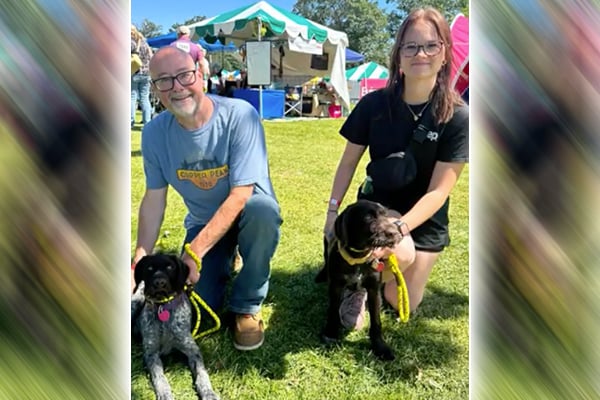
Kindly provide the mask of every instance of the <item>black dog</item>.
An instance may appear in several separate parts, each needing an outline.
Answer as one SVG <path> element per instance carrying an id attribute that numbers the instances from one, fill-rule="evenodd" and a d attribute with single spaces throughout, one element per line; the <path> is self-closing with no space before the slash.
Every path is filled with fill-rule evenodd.
<path id="1" fill-rule="evenodd" d="M 142 338 L 144 362 L 149 371 L 156 395 L 159 400 L 174 399 L 171 390 L 165 376 L 160 356 L 169 353 L 176 348 L 187 356 L 194 381 L 196 391 L 202 400 L 219 400 L 212 388 L 199 347 L 192 336 L 192 322 L 193 318 L 192 307 L 188 296 L 184 289 L 189 269 L 178 256 L 165 254 L 155 254 L 143 257 L 137 264 L 134 273 L 136 288 L 132 301 L 132 327 L 139 329 Z"/>
<path id="2" fill-rule="evenodd" d="M 330 342 L 340 340 L 342 325 L 340 319 L 339 310 L 344 289 L 355 291 L 362 288 L 367 291 L 367 303 L 370 316 L 370 324 L 369 333 L 372 349 L 376 356 L 384 360 L 391 360 L 395 358 L 393 351 L 383 340 L 381 328 L 380 310 L 382 302 L 381 295 L 381 268 L 378 268 L 379 262 L 371 257 L 373 249 L 379 247 L 393 247 L 403 238 L 396 225 L 387 220 L 387 209 L 378 203 L 366 200 L 360 200 L 348 206 L 336 219 L 334 228 L 335 236 L 329 243 L 324 239 L 324 251 L 325 265 L 316 278 L 317 283 L 327 281 L 329 285 L 329 305 L 326 324 L 321 335 L 323 341 Z"/>

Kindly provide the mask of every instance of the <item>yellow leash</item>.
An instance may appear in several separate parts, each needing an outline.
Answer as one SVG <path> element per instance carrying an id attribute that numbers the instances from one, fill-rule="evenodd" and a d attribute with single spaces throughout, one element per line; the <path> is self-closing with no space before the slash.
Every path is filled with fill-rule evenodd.
<path id="1" fill-rule="evenodd" d="M 192 331 L 192 335 L 194 339 L 198 339 L 209 334 L 217 331 L 220 329 L 221 323 L 220 319 L 217 314 L 213 311 L 199 295 L 192 289 L 190 296 L 190 301 L 196 311 L 197 316 L 196 323 Z M 203 307 L 213 319 L 215 322 L 215 326 L 203 332 L 198 332 L 200 327 L 201 317 L 200 307 Z M 189 244 L 185 244 L 184 249 L 189 256 L 193 259 L 198 267 L 198 271 L 201 272 L 202 267 L 200 258 L 193 252 Z"/>
<path id="2" fill-rule="evenodd" d="M 410 312 L 409 298 L 405 280 L 402 273 L 399 268 L 397 259 L 394 253 L 388 259 L 388 264 L 392 273 L 394 274 L 396 281 L 397 285 L 398 297 L 398 304 L 399 320 L 405 323 L 409 320 Z"/>

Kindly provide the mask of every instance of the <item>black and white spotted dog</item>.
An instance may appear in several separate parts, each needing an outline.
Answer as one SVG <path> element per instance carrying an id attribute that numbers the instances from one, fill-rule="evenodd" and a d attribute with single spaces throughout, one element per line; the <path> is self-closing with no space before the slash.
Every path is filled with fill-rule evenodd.
<path id="1" fill-rule="evenodd" d="M 212 388 L 199 347 L 192 336 L 192 322 L 193 318 L 192 307 L 188 296 L 184 289 L 189 269 L 178 256 L 159 253 L 143 257 L 136 265 L 134 274 L 136 285 L 132 299 L 132 328 L 139 331 L 142 339 L 144 361 L 149 373 L 158 400 L 173 399 L 171 389 L 164 374 L 163 366 L 160 356 L 170 353 L 174 348 L 187 355 L 197 394 L 204 400 L 219 400 Z"/>

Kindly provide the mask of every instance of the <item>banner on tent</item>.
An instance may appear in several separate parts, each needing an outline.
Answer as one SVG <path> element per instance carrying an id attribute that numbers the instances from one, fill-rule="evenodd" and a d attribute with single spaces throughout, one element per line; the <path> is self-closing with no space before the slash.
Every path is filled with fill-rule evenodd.
<path id="1" fill-rule="evenodd" d="M 360 85 L 359 98 L 361 98 L 368 93 L 385 87 L 387 83 L 387 79 L 371 79 L 367 78 L 360 81 Z"/>
<path id="2" fill-rule="evenodd" d="M 289 49 L 292 51 L 309 54 L 322 55 L 323 53 L 323 44 L 318 42 L 313 39 L 309 40 L 306 40 L 300 36 L 295 37 L 297 38 L 289 38 L 288 43 Z"/>

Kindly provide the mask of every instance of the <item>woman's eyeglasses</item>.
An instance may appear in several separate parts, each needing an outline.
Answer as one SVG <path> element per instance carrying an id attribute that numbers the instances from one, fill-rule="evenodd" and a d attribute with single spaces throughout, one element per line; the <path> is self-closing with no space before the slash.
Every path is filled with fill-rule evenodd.
<path id="1" fill-rule="evenodd" d="M 423 49 L 424 54 L 428 56 L 434 56 L 439 54 L 444 44 L 442 41 L 430 41 L 423 45 L 420 45 L 415 42 L 410 42 L 402 44 L 400 49 L 401 51 L 401 55 L 405 57 L 412 57 L 416 56 L 421 49 Z"/>
<path id="2" fill-rule="evenodd" d="M 194 84 L 196 81 L 196 69 L 192 70 L 186 71 L 180 73 L 174 76 L 163 77 L 152 80 L 152 84 L 156 87 L 157 90 L 164 92 L 171 90 L 174 86 L 174 82 L 175 78 L 182 86 L 188 86 Z"/>

